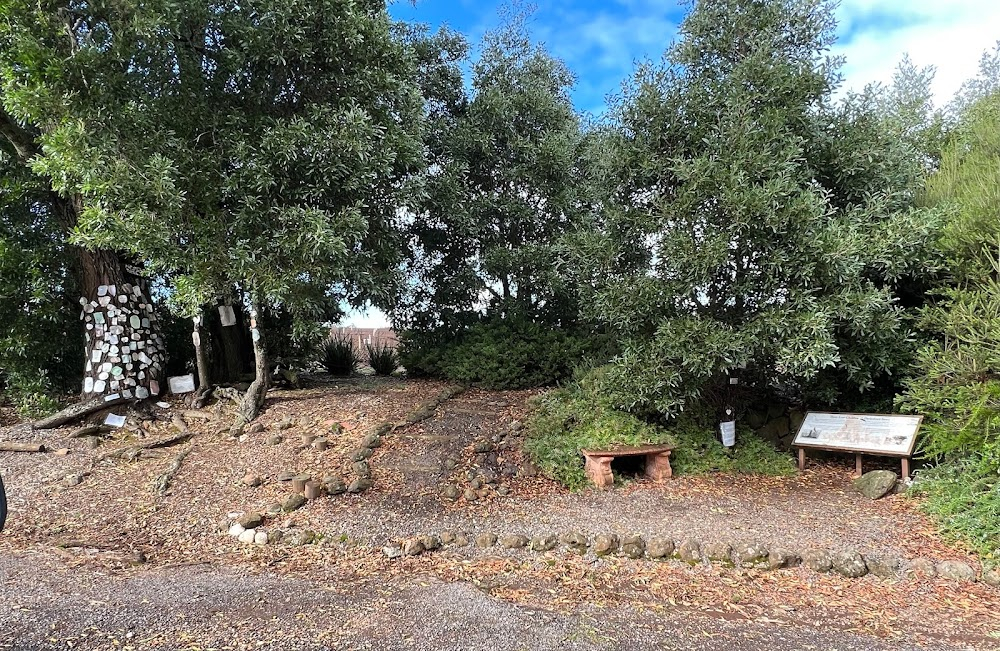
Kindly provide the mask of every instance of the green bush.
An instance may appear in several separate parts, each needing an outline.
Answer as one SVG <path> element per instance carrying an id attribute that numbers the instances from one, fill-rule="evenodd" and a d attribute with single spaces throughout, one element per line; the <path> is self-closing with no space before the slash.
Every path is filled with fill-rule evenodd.
<path id="1" fill-rule="evenodd" d="M 331 375 L 343 377 L 348 377 L 355 373 L 358 362 L 357 355 L 353 341 L 347 337 L 333 336 L 328 339 L 322 344 L 320 362 Z"/>
<path id="2" fill-rule="evenodd" d="M 580 334 L 522 319 L 495 319 L 477 323 L 459 333 L 425 332 L 406 332 L 401 341 L 400 358 L 409 375 L 415 377 L 437 377 L 460 383 L 478 385 L 491 389 L 520 389 L 552 385 L 571 376 L 573 369 L 591 357 L 605 362 L 612 354 L 607 337 L 590 334 Z"/>
<path id="3" fill-rule="evenodd" d="M 580 449 L 667 443 L 676 446 L 671 458 L 673 468 L 679 474 L 697 474 L 715 471 L 780 475 L 794 473 L 794 465 L 790 457 L 781 453 L 748 431 L 740 431 L 736 448 L 729 452 L 716 438 L 712 424 L 696 415 L 686 414 L 666 426 L 651 423 L 612 407 L 601 387 L 606 377 L 607 368 L 599 368 L 588 373 L 568 386 L 542 394 L 531 401 L 533 410 L 527 422 L 528 436 L 524 449 L 546 475 L 575 490 L 588 484 Z"/>
<path id="4" fill-rule="evenodd" d="M 369 364 L 377 375 L 385 376 L 389 376 L 395 371 L 399 364 L 399 360 L 394 348 L 385 343 L 367 343 L 365 346 Z"/>
<path id="5" fill-rule="evenodd" d="M 938 521 L 942 531 L 948 537 L 965 542 L 985 561 L 995 564 L 1000 561 L 1000 459 L 995 456 L 978 455 L 940 464 L 929 469 L 921 470 L 911 492 L 924 497 L 923 509 Z"/>

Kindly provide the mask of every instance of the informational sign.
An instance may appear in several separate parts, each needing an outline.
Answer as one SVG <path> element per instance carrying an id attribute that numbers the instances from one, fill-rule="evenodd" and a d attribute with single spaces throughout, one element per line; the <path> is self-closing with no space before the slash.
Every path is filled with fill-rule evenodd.
<path id="1" fill-rule="evenodd" d="M 125 425 L 126 421 L 126 417 L 112 413 L 108 413 L 104 421 L 104 424 L 112 427 L 119 428 Z"/>
<path id="2" fill-rule="evenodd" d="M 726 447 L 732 447 L 735 445 L 736 431 L 736 425 L 735 421 L 725 421 L 720 423 L 720 431 L 723 444 Z"/>
<path id="3" fill-rule="evenodd" d="M 890 456 L 908 457 L 912 455 L 918 430 L 923 416 L 839 413 L 808 412 L 793 442 L 793 446 L 833 450 L 840 450 Z"/>
<path id="4" fill-rule="evenodd" d="M 236 319 L 233 307 L 230 305 L 222 305 L 218 307 L 221 323 L 224 326 L 232 326 L 236 324 Z"/>
<path id="5" fill-rule="evenodd" d="M 191 373 L 187 375 L 170 377 L 168 379 L 168 386 L 171 393 L 176 394 L 180 394 L 193 392 L 196 389 L 194 377 Z"/>

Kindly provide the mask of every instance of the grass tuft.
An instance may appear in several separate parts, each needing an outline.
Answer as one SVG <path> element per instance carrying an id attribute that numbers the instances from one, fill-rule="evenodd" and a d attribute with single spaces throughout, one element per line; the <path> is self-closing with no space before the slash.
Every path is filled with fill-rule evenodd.
<path id="1" fill-rule="evenodd" d="M 358 363 L 357 354 L 353 341 L 347 337 L 339 336 L 332 336 L 323 343 L 320 350 L 320 362 L 329 374 L 347 378 L 355 373 Z"/>

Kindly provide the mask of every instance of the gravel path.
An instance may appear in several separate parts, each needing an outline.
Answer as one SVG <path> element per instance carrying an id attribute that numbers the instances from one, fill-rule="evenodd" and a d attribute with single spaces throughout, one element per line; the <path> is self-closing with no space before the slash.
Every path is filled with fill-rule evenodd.
<path id="1" fill-rule="evenodd" d="M 849 649 L 888 651 L 965 649 L 968 645 L 915 645 L 899 639 L 890 641 L 808 625 L 795 625 L 710 618 L 681 610 L 657 612 L 632 608 L 582 609 L 569 615 L 527 608 L 496 599 L 465 583 L 444 584 L 434 580 L 384 582 L 375 589 L 340 580 L 309 581 L 273 575 L 253 575 L 223 568 L 187 567 L 153 570 L 127 576 L 69 570 L 47 557 L 0 557 L 0 602 L 0 650 L 44 651 L 50 649 L 185 649 L 198 648 L 284 650 L 344 649 L 456 651 L 486 649 L 565 650 L 664 650 L 719 651 L 811 649 L 825 651 Z"/>

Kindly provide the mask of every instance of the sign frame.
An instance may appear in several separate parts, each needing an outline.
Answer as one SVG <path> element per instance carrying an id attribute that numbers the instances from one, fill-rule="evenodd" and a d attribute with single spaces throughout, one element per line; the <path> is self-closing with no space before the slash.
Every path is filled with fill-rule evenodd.
<path id="1" fill-rule="evenodd" d="M 805 467 L 805 454 L 807 449 L 820 450 L 855 454 L 856 464 L 855 475 L 859 477 L 862 473 L 862 455 L 877 456 L 901 459 L 901 468 L 904 479 L 909 477 L 909 463 L 915 449 L 917 438 L 924 416 L 918 415 L 874 413 L 809 411 L 805 416 L 797 431 L 791 446 L 798 449 L 798 465 L 800 473 Z M 853 446 L 848 444 L 842 445 L 832 445 L 828 443 L 812 443 L 802 440 L 802 432 L 808 419 L 811 414 L 826 416 L 855 417 L 915 417 L 917 421 L 909 445 L 904 452 L 900 452 L 875 449 L 861 445 Z"/>

